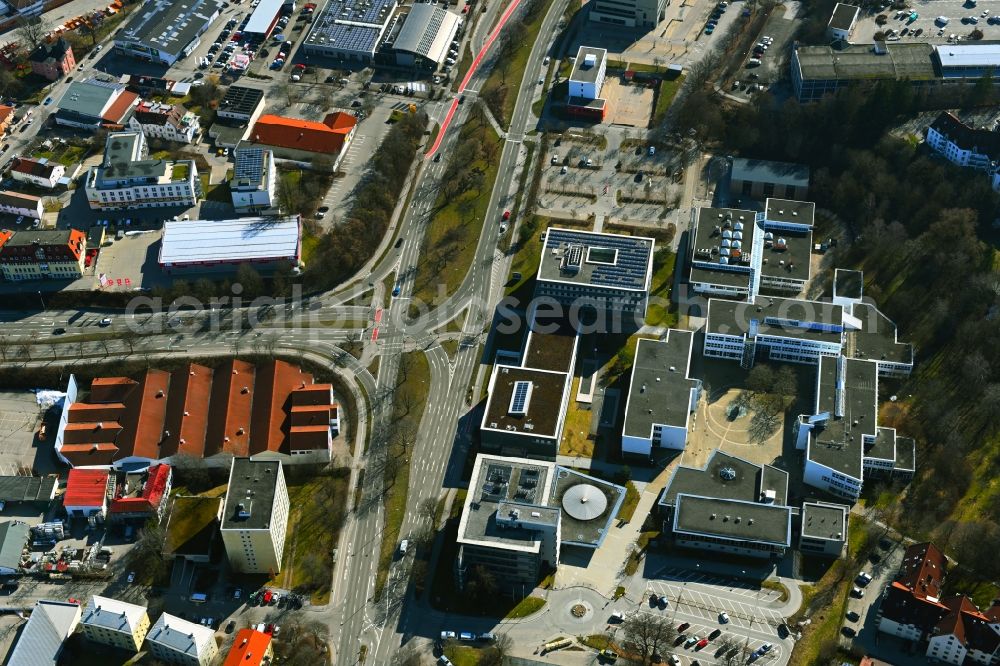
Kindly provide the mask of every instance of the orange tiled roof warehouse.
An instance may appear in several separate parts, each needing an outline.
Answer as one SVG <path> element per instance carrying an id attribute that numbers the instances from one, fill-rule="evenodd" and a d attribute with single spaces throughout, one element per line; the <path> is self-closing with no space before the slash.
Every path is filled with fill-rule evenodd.
<path id="1" fill-rule="evenodd" d="M 127 458 L 160 460 L 180 453 L 203 458 L 224 452 L 241 457 L 270 452 L 287 454 L 329 449 L 330 421 L 338 413 L 330 384 L 315 384 L 312 375 L 291 364 L 278 360 L 259 366 L 232 359 L 215 370 L 193 363 L 172 372 L 151 369 L 138 379 L 126 377 L 94 378 L 88 402 L 75 402 L 70 406 L 60 453 L 73 465 L 110 465 Z"/>
<path id="2" fill-rule="evenodd" d="M 256 123 L 250 138 L 254 143 L 313 152 L 339 154 L 358 121 L 352 116 L 342 112 L 336 112 L 327 115 L 322 122 L 312 121 L 269 114 L 261 116 Z"/>

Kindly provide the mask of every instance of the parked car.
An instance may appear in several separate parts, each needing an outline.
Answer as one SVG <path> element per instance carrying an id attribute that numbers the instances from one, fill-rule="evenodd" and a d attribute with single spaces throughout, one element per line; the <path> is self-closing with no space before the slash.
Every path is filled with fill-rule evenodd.
<path id="1" fill-rule="evenodd" d="M 453 631 L 441 631 L 440 636 L 440 641 L 444 641 L 456 638 L 456 633 Z"/>
<path id="2" fill-rule="evenodd" d="M 855 580 L 856 584 L 861 587 L 867 586 L 872 580 L 872 576 L 868 573 L 861 571 L 857 576 Z"/>
<path id="3" fill-rule="evenodd" d="M 846 615 L 847 619 L 852 622 L 856 622 L 860 619 L 860 615 L 855 611 L 849 611 Z"/>
<path id="4" fill-rule="evenodd" d="M 725 624 L 729 623 L 730 619 L 727 613 L 722 611 L 719 615 L 719 622 L 723 624 Z"/>
<path id="5" fill-rule="evenodd" d="M 109 317 L 104 317 L 106 318 L 101 319 L 99 323 L 100 327 L 106 327 L 111 325 L 113 320 Z"/>
<path id="6" fill-rule="evenodd" d="M 713 640 L 722 634 L 722 630 L 717 628 L 711 632 L 708 636 L 708 638 Z"/>

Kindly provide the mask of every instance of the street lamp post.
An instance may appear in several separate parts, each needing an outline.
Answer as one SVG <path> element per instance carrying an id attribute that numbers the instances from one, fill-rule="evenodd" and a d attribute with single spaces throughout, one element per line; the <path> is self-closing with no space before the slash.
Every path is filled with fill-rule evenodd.
<path id="1" fill-rule="evenodd" d="M 46 308 L 44 300 L 42 296 L 42 292 L 40 289 L 37 293 L 41 302 L 42 310 L 45 310 Z"/>

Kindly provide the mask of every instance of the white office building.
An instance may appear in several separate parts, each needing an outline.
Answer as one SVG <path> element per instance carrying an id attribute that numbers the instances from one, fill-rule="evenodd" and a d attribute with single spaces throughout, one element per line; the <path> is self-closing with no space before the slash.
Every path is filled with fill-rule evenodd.
<path id="1" fill-rule="evenodd" d="M 233 205 L 237 214 L 252 214 L 256 215 L 277 213 L 278 205 L 276 198 L 276 171 L 273 152 L 259 147 L 239 148 L 234 153 L 235 168 L 230 183 L 230 188 Z"/>
<path id="2" fill-rule="evenodd" d="M 197 169 L 194 161 L 175 161 L 149 158 L 146 140 L 141 131 L 109 133 L 106 144 L 104 160 L 100 166 L 90 168 L 85 177 L 85 188 L 90 208 L 97 210 L 179 206 L 189 207 L 195 205 L 201 193 Z"/>
<path id="3" fill-rule="evenodd" d="M 690 362 L 694 334 L 689 331 L 669 329 L 663 340 L 639 339 L 636 346 L 622 437 L 622 453 L 649 457 L 655 448 L 681 450 L 685 448 L 693 412 L 696 408 L 701 388 L 701 381 L 690 377 Z"/>

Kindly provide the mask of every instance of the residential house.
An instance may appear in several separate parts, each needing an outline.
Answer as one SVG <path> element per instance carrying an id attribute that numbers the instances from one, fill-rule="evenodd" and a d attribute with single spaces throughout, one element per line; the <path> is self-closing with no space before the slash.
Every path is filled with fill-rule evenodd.
<path id="1" fill-rule="evenodd" d="M 45 158 L 34 159 L 17 157 L 12 164 L 10 174 L 13 180 L 34 185 L 46 189 L 54 189 L 65 175 L 66 169 L 62 164 Z"/>
<path id="2" fill-rule="evenodd" d="M 0 104 L 0 140 L 5 136 L 15 117 L 15 109 L 10 106 Z"/>
<path id="3" fill-rule="evenodd" d="M 181 105 L 156 102 L 147 102 L 143 101 L 136 106 L 134 113 L 129 121 L 129 128 L 135 131 L 141 131 L 147 140 L 155 138 L 170 141 L 189 144 L 194 142 L 200 133 L 200 121 L 198 116 Z"/>
<path id="4" fill-rule="evenodd" d="M 40 197 L 7 190 L 0 190 L 0 213 L 6 213 L 11 215 L 24 216 L 40 220 L 43 214 L 43 205 Z"/>
<path id="5" fill-rule="evenodd" d="M 1000 190 L 1000 134 L 987 128 L 974 128 L 963 122 L 951 112 L 942 112 L 926 130 L 926 144 L 935 151 L 956 165 L 983 171 L 988 175 L 994 190 Z"/>
<path id="6" fill-rule="evenodd" d="M 71 72 L 76 65 L 74 54 L 71 46 L 66 39 L 60 37 L 50 42 L 43 42 L 36 47 L 29 56 L 32 71 L 37 74 L 49 80 L 54 81 Z"/>
<path id="7" fill-rule="evenodd" d="M 245 628 L 237 632 L 230 650 L 222 666 L 266 666 L 274 656 L 271 634 Z"/>

